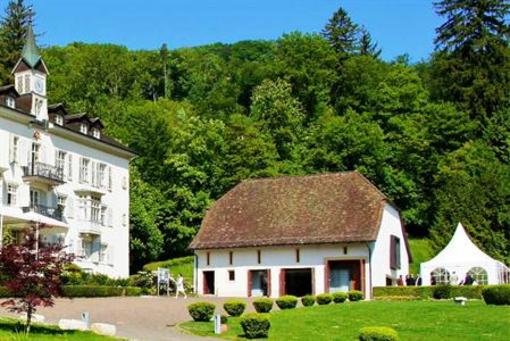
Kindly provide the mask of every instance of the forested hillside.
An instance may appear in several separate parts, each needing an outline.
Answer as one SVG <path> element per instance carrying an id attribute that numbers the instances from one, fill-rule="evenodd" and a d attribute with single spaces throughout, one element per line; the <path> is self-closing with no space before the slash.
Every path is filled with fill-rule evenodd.
<path id="1" fill-rule="evenodd" d="M 198 229 L 207 208 L 238 182 L 253 177 L 312 174 L 356 169 L 368 177 L 401 209 L 409 232 L 416 236 L 429 236 L 437 248 L 446 244 L 458 221 L 462 222 L 479 245 L 499 260 L 510 261 L 510 60 L 508 14 L 508 0 L 442 0 L 435 7 L 445 23 L 437 30 L 436 51 L 428 60 L 412 65 L 405 55 L 388 62 L 381 59 L 379 48 L 364 28 L 353 22 L 342 8 L 335 13 L 320 34 L 296 32 L 283 35 L 275 41 L 244 41 L 233 44 L 216 44 L 191 48 L 133 51 L 121 46 L 74 43 L 64 47 L 52 46 L 44 50 L 44 59 L 50 71 L 49 82 L 50 102 L 64 102 L 71 112 L 85 111 L 101 117 L 109 134 L 127 144 L 140 155 L 131 163 L 131 253 L 133 271 L 150 261 L 185 255 L 187 246 Z M 9 20 L 15 20 L 8 11 L 4 19 L 1 46 L 10 46 Z M 12 61 L 2 47 L 0 70 L 10 69 Z"/>

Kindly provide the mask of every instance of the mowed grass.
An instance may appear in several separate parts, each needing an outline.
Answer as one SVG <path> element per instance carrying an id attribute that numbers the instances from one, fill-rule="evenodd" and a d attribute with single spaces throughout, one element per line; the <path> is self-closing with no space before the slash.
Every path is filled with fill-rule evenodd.
<path id="1" fill-rule="evenodd" d="M 64 331 L 55 326 L 35 324 L 31 328 L 30 335 L 26 336 L 23 331 L 23 325 L 18 320 L 7 318 L 0 318 L 0 341 L 26 341 L 30 340 L 45 341 L 57 340 L 68 341 L 118 341 L 123 339 L 121 339 L 103 336 L 90 332 L 70 331 Z"/>
<path id="2" fill-rule="evenodd" d="M 450 301 L 422 301 L 390 302 L 372 301 L 318 306 L 282 311 L 277 311 L 270 314 L 271 324 L 269 335 L 269 340 L 357 340 L 359 329 L 366 326 L 386 326 L 394 328 L 399 334 L 401 340 L 474 340 L 509 340 L 510 332 L 510 306 L 488 306 L 481 301 L 471 301 L 465 306 L 457 305 Z M 213 326 L 211 322 L 187 322 L 180 325 L 181 328 L 197 335 L 206 336 L 213 336 Z M 229 318 L 229 331 L 220 337 L 233 340 L 242 339 L 242 330 L 239 324 L 239 318 Z"/>
<path id="3" fill-rule="evenodd" d="M 410 273 L 415 274 L 420 274 L 420 264 L 429 260 L 435 256 L 431 243 L 429 239 L 424 238 L 422 239 L 409 239 L 409 245 L 412 255 L 413 261 L 410 265 L 410 270 L 409 268 Z"/>

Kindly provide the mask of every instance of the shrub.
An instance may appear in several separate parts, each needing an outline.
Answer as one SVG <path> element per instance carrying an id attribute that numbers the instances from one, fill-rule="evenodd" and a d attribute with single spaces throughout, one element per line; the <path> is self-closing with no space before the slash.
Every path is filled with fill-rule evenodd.
<path id="1" fill-rule="evenodd" d="M 228 322 L 228 316 L 224 315 L 221 315 L 220 319 L 220 323 L 223 324 L 227 324 Z"/>
<path id="2" fill-rule="evenodd" d="M 510 305 L 510 285 L 496 285 L 494 286 L 487 287 L 482 290 L 482 295 L 484 300 L 486 304 L 495 305 Z"/>
<path id="3" fill-rule="evenodd" d="M 337 303 L 342 303 L 346 301 L 347 297 L 347 293 L 343 292 L 336 292 L 332 294 L 333 298 L 333 302 L 339 304 Z"/>
<path id="4" fill-rule="evenodd" d="M 301 298 L 302 305 L 306 307 L 312 306 L 314 305 L 316 300 L 315 296 L 311 295 L 306 295 Z"/>
<path id="5" fill-rule="evenodd" d="M 375 287 L 373 292 L 376 299 L 404 300 L 421 299 L 433 298 L 433 292 L 436 287 L 432 286 L 411 286 L 407 287 L 403 286 L 401 287 Z M 471 299 L 482 299 L 482 294 L 483 286 L 477 285 L 479 286 L 451 286 L 451 297 L 455 297 L 462 296 Z"/>
<path id="6" fill-rule="evenodd" d="M 193 319 L 195 321 L 199 321 L 206 322 L 211 320 L 213 316 L 215 309 L 215 305 L 211 303 L 205 302 L 198 302 L 188 305 L 188 311 L 190 315 Z"/>
<path id="7" fill-rule="evenodd" d="M 320 305 L 327 305 L 331 303 L 333 299 L 333 297 L 331 294 L 327 293 L 323 293 L 316 296 L 317 303 Z"/>
<path id="8" fill-rule="evenodd" d="M 438 285 L 433 287 L 432 292 L 432 297 L 435 299 L 447 299 L 451 298 L 452 294 L 452 287 L 449 285 Z"/>
<path id="9" fill-rule="evenodd" d="M 142 290 L 140 288 L 132 287 L 118 287 L 110 286 L 88 285 L 68 285 L 63 287 L 63 297 L 101 297 L 124 296 L 136 296 L 140 295 Z"/>
<path id="10" fill-rule="evenodd" d="M 286 295 L 276 299 L 276 303 L 279 308 L 283 310 L 286 309 L 291 309 L 296 307 L 298 301 L 297 297 L 296 297 L 292 295 Z"/>
<path id="11" fill-rule="evenodd" d="M 249 339 L 258 338 L 267 338 L 270 327 L 270 322 L 268 316 L 264 314 L 254 313 L 250 313 L 242 317 L 240 323 L 242 328 L 244 332 L 245 337 Z"/>
<path id="12" fill-rule="evenodd" d="M 397 332 L 393 329 L 388 327 L 365 327 L 360 329 L 359 340 L 362 341 L 398 341 L 399 339 Z"/>
<path id="13" fill-rule="evenodd" d="M 272 310 L 273 306 L 273 300 L 269 298 L 259 298 L 253 301 L 253 305 L 255 309 L 258 313 L 268 313 Z"/>
<path id="14" fill-rule="evenodd" d="M 359 301 L 363 299 L 363 294 L 361 291 L 353 290 L 351 291 L 349 291 L 347 295 L 349 295 L 348 296 L 349 301 L 356 302 L 354 301 Z"/>
<path id="15" fill-rule="evenodd" d="M 236 300 L 232 300 L 224 303 L 223 307 L 226 312 L 231 316 L 237 317 L 238 316 L 242 315 L 246 307 L 246 303 L 243 301 Z"/>

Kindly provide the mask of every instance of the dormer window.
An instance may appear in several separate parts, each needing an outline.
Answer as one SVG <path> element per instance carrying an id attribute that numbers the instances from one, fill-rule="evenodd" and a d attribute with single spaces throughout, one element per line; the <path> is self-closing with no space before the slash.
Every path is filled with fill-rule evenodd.
<path id="1" fill-rule="evenodd" d="M 96 128 L 93 128 L 92 130 L 92 134 L 94 138 L 99 139 L 100 139 L 100 130 Z"/>
<path id="2" fill-rule="evenodd" d="M 80 126 L 80 132 L 83 134 L 87 134 L 88 132 L 88 128 L 86 124 L 85 123 L 81 123 Z"/>
<path id="3" fill-rule="evenodd" d="M 55 125 L 56 124 L 62 126 L 63 126 L 64 121 L 63 116 L 59 115 L 55 115 L 54 118 Z"/>
<path id="4" fill-rule="evenodd" d="M 7 98 L 6 96 L 6 105 L 10 108 L 15 108 L 15 99 L 12 97 L 8 96 Z"/>

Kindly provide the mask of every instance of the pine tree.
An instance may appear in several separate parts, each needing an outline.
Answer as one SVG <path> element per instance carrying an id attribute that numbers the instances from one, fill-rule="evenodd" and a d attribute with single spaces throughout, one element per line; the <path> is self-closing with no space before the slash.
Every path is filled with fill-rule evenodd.
<path id="1" fill-rule="evenodd" d="M 507 20 L 510 10 L 509 0 L 442 0 L 435 2 L 436 11 L 439 15 L 445 17 L 446 21 L 437 29 L 437 36 L 435 40 L 436 48 L 439 52 L 435 57 L 433 67 L 434 77 L 437 81 L 432 90 L 441 99 L 449 100 L 458 103 L 461 108 L 467 110 L 473 118 L 479 120 L 484 126 L 494 113 L 509 102 L 508 89 L 510 85 L 510 50 L 508 46 L 510 29 Z"/>
<path id="2" fill-rule="evenodd" d="M 161 46 L 160 51 L 160 55 L 163 68 L 164 85 L 164 89 L 163 94 L 164 92 L 164 98 L 168 98 L 169 97 L 168 80 L 168 66 L 169 52 L 168 47 L 166 43 L 165 43 Z"/>
<path id="3" fill-rule="evenodd" d="M 23 0 L 10 0 L 6 8 L 5 14 L 0 21 L 0 65 L 2 65 L 3 72 L 0 76 L 1 83 L 4 83 L 9 80 L 9 73 L 5 71 L 12 69 L 17 61 L 24 45 L 27 26 L 32 20 L 34 16 L 34 14 L 30 6 L 27 6 Z"/>
<path id="4" fill-rule="evenodd" d="M 360 55 L 368 55 L 374 57 L 374 58 L 378 58 L 382 52 L 382 50 L 378 47 L 377 43 L 373 41 L 371 36 L 369 32 L 364 28 L 363 27 L 360 31 L 359 46 L 359 51 Z"/>
<path id="5" fill-rule="evenodd" d="M 357 43 L 357 38 L 359 31 L 358 25 L 353 22 L 346 11 L 342 8 L 339 8 L 333 15 L 321 33 L 329 42 L 338 54 L 342 57 L 355 52 Z"/>

